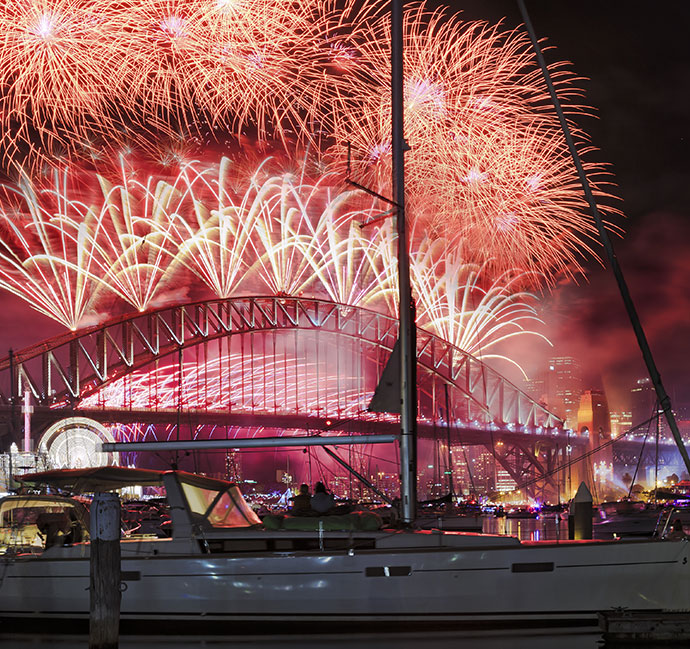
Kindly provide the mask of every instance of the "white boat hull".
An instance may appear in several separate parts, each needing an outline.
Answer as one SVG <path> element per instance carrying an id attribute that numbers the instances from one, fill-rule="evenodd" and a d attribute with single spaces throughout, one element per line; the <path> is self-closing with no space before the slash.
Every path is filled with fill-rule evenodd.
<path id="1" fill-rule="evenodd" d="M 690 545 L 686 542 L 639 541 L 633 542 L 516 545 L 507 547 L 479 545 L 472 547 L 271 553 L 171 555 L 160 540 L 161 553 L 128 559 L 123 543 L 122 577 L 126 588 L 122 594 L 121 617 L 123 621 L 171 620 L 209 622 L 293 623 L 306 621 L 328 623 L 368 622 L 379 625 L 388 622 L 409 626 L 428 625 L 571 625 L 576 621 L 597 624 L 597 612 L 620 608 L 648 610 L 690 610 Z M 88 546 L 57 549 L 62 557 L 3 559 L 0 565 L 0 615 L 4 618 L 58 618 L 74 620 L 89 618 L 89 559 L 73 555 L 86 552 Z"/>

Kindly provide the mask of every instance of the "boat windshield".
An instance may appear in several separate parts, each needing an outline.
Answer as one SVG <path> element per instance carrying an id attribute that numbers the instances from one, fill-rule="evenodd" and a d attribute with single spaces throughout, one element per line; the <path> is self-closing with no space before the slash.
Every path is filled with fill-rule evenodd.
<path id="1" fill-rule="evenodd" d="M 190 510 L 200 522 L 205 523 L 214 528 L 225 528 L 248 527 L 258 524 L 262 522 L 245 501 L 236 485 L 231 485 L 218 489 L 203 487 L 182 481 L 181 485 Z"/>
<path id="2" fill-rule="evenodd" d="M 87 516 L 83 507 L 80 503 L 62 499 L 51 500 L 49 497 L 17 496 L 4 499 L 0 504 L 0 552 L 23 551 L 39 551 L 53 545 L 63 545 L 80 542 L 88 539 L 88 527 Z"/>

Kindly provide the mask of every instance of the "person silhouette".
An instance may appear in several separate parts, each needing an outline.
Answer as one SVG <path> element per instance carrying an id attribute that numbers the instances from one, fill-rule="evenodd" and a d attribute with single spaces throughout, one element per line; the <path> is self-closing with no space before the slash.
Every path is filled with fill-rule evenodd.
<path id="1" fill-rule="evenodd" d="M 314 489 L 314 494 L 311 498 L 311 508 L 316 512 L 321 514 L 326 513 L 335 507 L 335 500 L 332 494 L 328 493 L 325 486 L 322 482 L 317 482 Z"/>
<path id="2" fill-rule="evenodd" d="M 309 492 L 309 488 L 307 484 L 300 484 L 299 493 L 291 498 L 292 504 L 290 511 L 293 515 L 304 515 L 309 513 L 312 511 L 311 504 L 311 497 Z"/>

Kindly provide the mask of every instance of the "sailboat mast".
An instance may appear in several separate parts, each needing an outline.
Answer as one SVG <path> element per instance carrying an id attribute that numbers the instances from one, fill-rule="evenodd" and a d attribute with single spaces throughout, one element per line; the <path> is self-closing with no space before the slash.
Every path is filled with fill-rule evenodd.
<path id="1" fill-rule="evenodd" d="M 688 473 L 690 473 L 690 459 L 672 410 L 670 398 L 666 392 L 631 295 L 605 226 L 600 214 L 566 119 L 555 89 L 539 43 L 523 0 L 518 0 L 518 5 L 535 52 L 554 107 L 575 166 L 594 220 L 607 258 L 615 278 L 636 338 L 662 410 L 664 414 Z"/>
<path id="2" fill-rule="evenodd" d="M 417 409 L 416 386 L 416 336 L 414 306 L 411 293 L 409 247 L 406 225 L 405 207 L 404 154 L 409 148 L 404 138 L 403 57 L 403 0 L 391 0 L 391 89 L 392 111 L 392 177 L 393 199 L 397 205 L 396 218 L 398 241 L 399 314 L 399 337 L 401 357 L 400 370 L 401 403 L 400 418 L 401 429 L 400 444 L 400 456 L 402 520 L 406 524 L 411 524 L 415 520 L 417 493 L 416 476 L 417 437 L 416 432 Z"/>

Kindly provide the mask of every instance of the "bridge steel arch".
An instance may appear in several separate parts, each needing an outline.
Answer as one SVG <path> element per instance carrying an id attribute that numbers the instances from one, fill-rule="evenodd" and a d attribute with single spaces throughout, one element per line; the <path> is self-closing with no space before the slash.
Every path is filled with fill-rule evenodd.
<path id="1" fill-rule="evenodd" d="M 99 326 L 61 335 L 22 350 L 0 361 L 0 400 L 7 405 L 18 405 L 24 391 L 30 391 L 36 404 L 54 408 L 71 407 L 109 383 L 158 359 L 212 340 L 241 334 L 281 330 L 302 330 L 325 331 L 369 343 L 390 353 L 396 340 L 398 324 L 396 318 L 371 310 L 318 299 L 295 297 L 263 297 L 259 296 L 209 300 L 178 305 L 116 318 Z M 560 420 L 478 359 L 424 329 L 418 328 L 417 345 L 418 364 L 422 371 L 436 375 L 458 390 L 464 400 L 462 418 L 480 425 L 492 425 L 511 432 L 541 428 L 563 427 Z"/>

